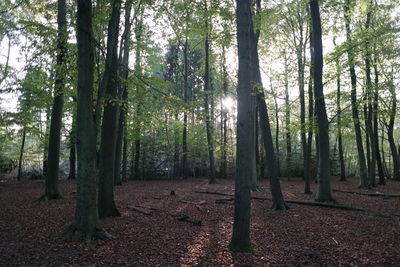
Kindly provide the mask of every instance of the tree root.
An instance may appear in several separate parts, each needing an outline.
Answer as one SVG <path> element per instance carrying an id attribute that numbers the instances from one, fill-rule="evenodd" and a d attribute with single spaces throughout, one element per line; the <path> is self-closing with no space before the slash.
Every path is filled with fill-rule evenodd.
<path id="1" fill-rule="evenodd" d="M 83 240 L 88 241 L 94 239 L 96 239 L 107 240 L 112 238 L 112 236 L 99 226 L 95 227 L 91 227 L 88 229 L 82 229 L 82 227 L 79 227 L 74 224 L 72 224 L 66 231 L 64 234 L 64 239 L 68 241 L 79 241 Z"/>
<path id="2" fill-rule="evenodd" d="M 400 198 L 400 195 L 392 194 L 374 193 L 367 193 L 352 191 L 344 190 L 334 189 L 331 191 L 336 192 L 345 193 L 361 195 L 369 196 L 374 197 L 394 198 Z"/>

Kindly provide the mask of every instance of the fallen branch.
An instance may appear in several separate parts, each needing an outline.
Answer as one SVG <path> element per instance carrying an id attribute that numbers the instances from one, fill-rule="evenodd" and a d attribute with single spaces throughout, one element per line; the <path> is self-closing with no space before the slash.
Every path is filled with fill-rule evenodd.
<path id="1" fill-rule="evenodd" d="M 347 206 L 342 205 L 325 203 L 312 201 L 292 200 L 285 200 L 286 203 L 290 203 L 304 205 L 315 206 L 345 210 L 354 211 L 366 212 L 379 217 L 390 218 L 400 217 L 400 214 L 386 214 L 366 209 L 359 208 L 355 207 Z M 208 194 L 222 195 L 234 196 L 232 195 L 218 192 L 202 191 L 195 191 L 195 193 L 203 193 Z M 252 195 L 251 199 L 260 200 L 265 200 L 272 201 L 272 198 L 257 197 L 253 196 Z"/>
<path id="2" fill-rule="evenodd" d="M 210 194 L 216 195 L 229 196 L 234 196 L 231 194 L 223 193 L 219 192 L 205 191 L 194 191 L 195 193 Z"/>
<path id="3" fill-rule="evenodd" d="M 200 220 L 196 220 L 192 219 L 188 216 L 183 214 L 184 215 L 178 215 L 177 219 L 178 221 L 182 221 L 194 224 L 195 225 L 200 226 L 202 225 L 202 221 Z"/>
<path id="4" fill-rule="evenodd" d="M 233 203 L 234 199 L 235 198 L 225 198 L 221 199 L 216 199 L 215 202 L 217 204 L 222 204 Z"/>
<path id="5" fill-rule="evenodd" d="M 134 206 L 128 206 L 128 208 L 135 211 L 146 215 L 150 215 L 152 213 L 140 207 Z"/>
<path id="6" fill-rule="evenodd" d="M 185 200 L 180 200 L 180 202 L 188 204 L 199 205 L 205 204 L 207 202 L 203 200 L 202 200 L 198 202 L 194 202 Z"/>
<path id="7" fill-rule="evenodd" d="M 333 192 L 347 193 L 352 194 L 362 195 L 374 197 L 394 198 L 400 198 L 400 195 L 391 194 L 377 193 L 366 193 L 353 191 L 343 190 L 336 189 L 332 189 Z"/>

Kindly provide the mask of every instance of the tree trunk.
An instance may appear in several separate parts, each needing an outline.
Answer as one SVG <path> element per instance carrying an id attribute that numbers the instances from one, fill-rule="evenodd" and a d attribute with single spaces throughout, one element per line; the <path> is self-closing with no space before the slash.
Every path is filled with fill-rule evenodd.
<path id="1" fill-rule="evenodd" d="M 374 103 L 373 107 L 374 115 L 374 120 L 373 124 L 374 130 L 374 136 L 376 147 L 376 154 L 378 173 L 379 179 L 378 184 L 381 185 L 385 185 L 385 176 L 384 171 L 379 145 L 378 113 L 379 99 L 379 77 L 378 64 L 377 57 L 376 44 L 374 44 L 374 60 L 373 64 L 375 77 L 374 82 Z"/>
<path id="2" fill-rule="evenodd" d="M 221 140 L 222 147 L 221 150 L 222 155 L 221 156 L 221 161 L 220 174 L 222 178 L 226 179 L 227 177 L 227 112 L 225 108 L 221 102 Z M 225 98 L 227 97 L 228 87 L 228 74 L 226 68 L 226 54 L 225 47 L 223 47 L 222 55 L 223 59 L 222 65 L 223 71 L 222 69 L 223 77 L 223 92 L 222 97 Z"/>
<path id="3" fill-rule="evenodd" d="M 60 147 L 62 120 L 64 100 L 63 99 L 65 84 L 65 59 L 67 47 L 67 43 L 68 35 L 67 30 L 66 7 L 66 0 L 57 0 L 58 9 L 57 22 L 58 26 L 57 49 L 56 77 L 52 110 L 51 117 L 49 138 L 48 145 L 48 165 L 45 178 L 45 193 L 40 199 L 45 201 L 53 199 L 57 199 L 61 197 L 58 187 L 59 171 Z"/>
<path id="4" fill-rule="evenodd" d="M 352 115 L 354 126 L 356 138 L 360 176 L 360 181 L 359 188 L 370 188 L 367 173 L 366 164 L 364 150 L 362 141 L 362 137 L 360 125 L 359 114 L 357 106 L 357 91 L 356 93 L 357 81 L 356 74 L 354 64 L 354 53 L 350 48 L 347 53 L 348 53 L 348 59 L 349 69 L 351 81 L 351 97 Z M 344 6 L 344 14 L 345 20 L 346 36 L 347 42 L 351 43 L 350 20 L 350 0 L 346 0 Z"/>
<path id="5" fill-rule="evenodd" d="M 397 181 L 400 181 L 400 161 L 399 152 L 398 150 L 395 142 L 393 133 L 394 129 L 395 118 L 397 110 L 397 98 L 394 83 L 394 81 L 393 74 L 391 78 L 390 91 L 392 95 L 391 106 L 389 123 L 387 129 L 387 131 L 388 139 L 391 151 L 393 168 L 393 179 Z"/>
<path id="6" fill-rule="evenodd" d="M 341 78 L 340 80 L 341 70 L 339 60 L 336 60 L 336 71 L 337 93 L 336 97 L 337 121 L 337 125 L 338 145 L 338 149 L 340 169 L 340 181 L 346 181 L 345 165 L 344 158 L 343 145 L 342 134 L 342 130 L 341 125 L 342 127 L 341 112 Z M 334 37 L 333 42 L 335 47 L 336 46 L 335 39 Z"/>
<path id="7" fill-rule="evenodd" d="M 290 128 L 291 120 L 289 94 L 289 83 L 288 78 L 289 66 L 287 57 L 286 52 L 286 50 L 283 51 L 284 57 L 284 64 L 285 68 L 284 72 L 285 94 L 285 121 L 286 143 L 286 165 L 288 180 L 291 175 L 292 156 L 291 137 L 291 130 Z"/>
<path id="8" fill-rule="evenodd" d="M 270 188 L 273 199 L 272 209 L 277 210 L 284 210 L 288 209 L 283 197 L 277 170 L 276 155 L 274 151 L 273 140 L 271 130 L 269 117 L 265 99 L 260 70 L 258 51 L 258 42 L 260 31 L 257 29 L 255 34 L 252 22 L 250 25 L 250 55 L 252 67 L 251 77 L 251 81 L 254 87 L 253 91 L 257 92 L 256 93 L 257 105 L 259 113 L 261 133 L 263 139 L 264 149 L 266 153 L 267 174 L 268 174 L 270 182 Z"/>
<path id="9" fill-rule="evenodd" d="M 112 11 L 108 26 L 107 51 L 104 75 L 103 80 L 106 86 L 105 100 L 103 114 L 103 121 L 101 129 L 101 135 L 99 167 L 99 191 L 98 195 L 99 211 L 99 216 L 101 219 L 107 217 L 120 216 L 114 200 L 115 165 L 116 145 L 118 129 L 119 115 L 118 75 L 117 73 L 118 63 L 118 57 L 117 53 L 118 45 L 118 33 L 120 17 L 121 0 L 114 0 L 112 6 Z"/>
<path id="10" fill-rule="evenodd" d="M 69 161 L 70 164 L 69 169 L 69 175 L 68 179 L 76 179 L 76 113 L 75 106 L 73 110 L 72 127 L 71 132 L 69 138 L 69 146 L 70 150 Z"/>
<path id="11" fill-rule="evenodd" d="M 182 176 L 183 178 L 187 178 L 188 174 L 188 148 L 187 143 L 188 119 L 188 115 L 186 109 L 188 107 L 186 107 L 183 116 L 183 123 L 182 144 Z M 188 104 L 188 93 L 189 89 L 188 82 L 188 41 L 187 39 L 185 40 L 184 49 L 184 102 L 186 106 Z"/>
<path id="12" fill-rule="evenodd" d="M 212 120 L 209 108 L 209 105 L 212 100 L 211 96 L 212 92 L 210 89 L 210 79 L 209 74 L 210 70 L 209 61 L 210 55 L 209 57 L 210 52 L 209 29 L 208 17 L 206 20 L 206 31 L 205 44 L 205 63 L 204 86 L 205 98 L 204 102 L 205 108 L 205 113 L 206 131 L 208 148 L 209 164 L 210 171 L 209 176 L 209 184 L 217 184 L 216 178 L 214 160 L 214 152 L 213 135 L 213 131 Z M 206 1 L 205 3 L 206 10 L 208 10 Z"/>
<path id="13" fill-rule="evenodd" d="M 312 63 L 314 55 L 314 52 L 312 40 L 311 17 L 309 25 L 310 29 L 309 34 L 310 46 L 309 50 L 310 56 L 309 76 L 308 89 L 308 131 L 307 141 L 306 156 L 304 168 L 305 182 L 304 194 L 311 194 L 310 184 L 311 176 L 311 164 L 312 146 L 312 142 L 314 126 L 315 119 L 314 118 L 314 106 L 313 89 L 313 85 L 312 81 L 313 77 L 313 68 Z"/>
<path id="14" fill-rule="evenodd" d="M 230 247 L 231 251 L 248 252 L 252 252 L 250 237 L 250 213 L 251 205 L 250 180 L 253 168 L 255 168 L 254 149 L 254 119 L 255 111 L 254 113 L 255 104 L 251 89 L 251 79 L 250 79 L 252 67 L 250 57 L 251 57 L 250 50 L 251 48 L 249 38 L 251 34 L 250 26 L 252 22 L 250 7 L 251 4 L 249 0 L 236 0 L 236 4 L 238 56 L 239 67 L 238 72 L 238 78 L 237 97 L 238 101 L 237 128 L 237 143 L 236 166 L 235 191 L 235 197 L 234 220 L 232 236 Z"/>
<path id="15" fill-rule="evenodd" d="M 22 177 L 22 165 L 24 153 L 25 142 L 26 138 L 26 128 L 24 125 L 22 136 L 21 146 L 18 165 L 18 170 L 17 181 L 20 181 Z"/>
<path id="16" fill-rule="evenodd" d="M 78 0 L 77 23 L 78 72 L 78 93 L 77 116 L 77 151 L 78 161 L 77 184 L 77 191 L 75 217 L 72 224 L 65 233 L 66 240 L 74 240 L 98 238 L 107 238 L 110 236 L 102 229 L 98 215 L 96 192 L 96 176 L 97 172 L 96 161 L 96 127 L 93 118 L 92 106 L 93 100 L 94 49 L 94 42 L 92 26 L 92 12 L 91 1 L 83 0 Z"/>
<path id="17" fill-rule="evenodd" d="M 322 39 L 321 23 L 318 0 L 310 0 L 310 7 L 312 23 L 313 41 L 312 39 L 314 50 L 313 71 L 314 91 L 316 107 L 316 115 L 318 127 L 318 132 L 319 140 L 318 144 L 319 148 L 319 157 L 318 170 L 319 168 L 317 179 L 318 183 L 316 197 L 315 195 L 315 200 L 321 202 L 326 202 L 333 201 L 333 198 L 331 194 L 330 179 L 329 143 L 329 127 L 325 105 L 323 90 L 322 73 L 323 75 L 323 62 Z"/>

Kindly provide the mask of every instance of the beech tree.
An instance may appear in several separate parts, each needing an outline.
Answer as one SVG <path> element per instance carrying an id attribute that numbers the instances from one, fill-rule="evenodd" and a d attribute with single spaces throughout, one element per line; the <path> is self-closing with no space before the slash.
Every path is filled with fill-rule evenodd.
<path id="1" fill-rule="evenodd" d="M 309 3 L 312 22 L 312 31 L 314 54 L 312 65 L 313 65 L 313 76 L 316 114 L 318 129 L 318 143 L 317 143 L 319 150 L 317 182 L 318 182 L 317 192 L 315 198 L 316 201 L 325 202 L 329 202 L 334 200 L 331 194 L 330 181 L 329 141 L 329 128 L 323 91 L 323 84 L 322 80 L 323 68 L 322 34 L 321 23 L 318 0 L 310 0 Z"/>
<path id="2" fill-rule="evenodd" d="M 57 53 L 56 75 L 54 90 L 54 96 L 51 117 L 48 147 L 48 165 L 45 180 L 45 192 L 41 199 L 42 200 L 46 200 L 57 199 L 61 197 L 59 191 L 58 186 L 59 170 L 60 148 L 61 130 L 64 101 L 65 75 L 66 72 L 65 67 L 65 61 L 68 35 L 67 31 L 66 4 L 66 0 L 57 0 L 58 12 L 57 20 L 58 26 Z"/>
<path id="3" fill-rule="evenodd" d="M 77 174 L 77 192 L 75 214 L 75 218 L 71 225 L 67 230 L 65 234 L 65 239 L 76 241 L 76 240 L 98 238 L 104 239 L 111 237 L 101 226 L 98 213 L 96 178 L 97 171 L 96 156 L 96 128 L 94 120 L 92 107 L 93 99 L 94 54 L 95 41 L 93 37 L 92 20 L 92 2 L 89 0 L 78 0 L 77 11 L 77 36 L 78 58 L 77 68 L 78 70 L 78 78 L 77 127 L 77 159 L 78 163 Z"/>
<path id="4" fill-rule="evenodd" d="M 237 136 L 236 170 L 235 185 L 235 197 L 234 220 L 232 236 L 230 247 L 232 251 L 248 252 L 252 251 L 250 239 L 250 218 L 251 198 L 250 191 L 251 179 L 255 165 L 254 141 L 255 133 L 254 117 L 255 113 L 255 101 L 252 90 L 251 79 L 251 75 L 253 68 L 251 60 L 252 55 L 251 52 L 252 47 L 250 39 L 252 34 L 251 29 L 252 20 L 250 11 L 251 5 L 250 0 L 236 0 L 236 7 L 237 29 L 238 57 L 239 62 L 237 91 L 238 101 Z"/>

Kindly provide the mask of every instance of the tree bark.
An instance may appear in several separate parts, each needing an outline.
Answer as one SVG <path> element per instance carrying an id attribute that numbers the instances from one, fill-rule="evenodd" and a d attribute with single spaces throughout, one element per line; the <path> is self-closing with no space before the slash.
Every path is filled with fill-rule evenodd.
<path id="1" fill-rule="evenodd" d="M 77 21 L 77 37 L 78 59 L 78 93 L 77 116 L 77 156 L 78 160 L 77 179 L 77 191 L 75 217 L 72 224 L 65 233 L 66 240 L 76 240 L 98 238 L 107 238 L 111 237 L 102 229 L 98 215 L 98 209 L 96 195 L 96 176 L 97 172 L 96 155 L 96 127 L 93 118 L 92 106 L 93 100 L 94 49 L 94 42 L 92 26 L 92 10 L 91 1 L 83 0 L 78 0 Z"/>
<path id="2" fill-rule="evenodd" d="M 338 149 L 340 169 L 340 181 L 346 181 L 345 165 L 344 158 L 343 146 L 342 133 L 342 128 L 341 111 L 342 113 L 341 106 L 341 78 L 340 80 L 341 70 L 339 60 L 336 60 L 336 76 L 337 90 L 336 99 L 337 121 L 337 127 Z M 335 39 L 334 37 L 333 42 L 335 47 L 336 46 Z"/>
<path id="3" fill-rule="evenodd" d="M 396 145 L 393 132 L 394 132 L 394 127 L 395 119 L 397 108 L 397 97 L 394 84 L 394 79 L 393 75 L 392 75 L 389 89 L 391 93 L 392 97 L 391 102 L 391 106 L 389 122 L 387 129 L 387 131 L 388 139 L 391 151 L 392 160 L 393 168 L 393 179 L 397 181 L 400 181 L 400 161 L 399 152 Z"/>
<path id="4" fill-rule="evenodd" d="M 362 137 L 360 125 L 359 114 L 357 106 L 357 94 L 356 90 L 357 84 L 357 79 L 354 64 L 354 52 L 350 49 L 347 51 L 348 55 L 348 59 L 349 69 L 351 81 L 351 96 L 352 116 L 355 130 L 358 158 L 360 177 L 360 181 L 359 188 L 368 188 L 370 187 L 367 173 L 366 162 L 362 140 Z M 346 36 L 347 42 L 351 43 L 352 41 L 351 37 L 350 22 L 350 0 L 346 0 L 344 6 L 344 16 L 345 20 Z"/>
<path id="5" fill-rule="evenodd" d="M 251 4 L 249 0 L 236 0 L 236 14 L 238 53 L 238 63 L 239 61 L 237 96 L 238 96 L 237 135 L 236 174 L 235 183 L 235 197 L 234 220 L 232 236 L 230 247 L 231 251 L 248 252 L 252 252 L 250 237 L 250 213 L 251 205 L 250 182 L 252 171 L 255 167 L 254 138 L 254 117 L 255 113 L 254 110 L 255 106 L 250 77 L 252 68 L 250 57 L 251 57 L 250 50 L 251 48 L 249 39 L 252 34 L 250 28 L 252 21 L 250 7 Z"/>
<path id="6" fill-rule="evenodd" d="M 115 204 L 114 198 L 115 166 L 116 144 L 117 139 L 119 116 L 119 112 L 118 77 L 117 71 L 118 65 L 118 57 L 117 53 L 118 45 L 118 33 L 120 17 L 121 0 L 114 0 L 112 4 L 112 11 L 108 26 L 107 51 L 105 69 L 102 82 L 106 84 L 106 90 L 103 114 L 103 121 L 101 129 L 101 135 L 99 169 L 99 191 L 98 195 L 99 211 L 99 216 L 101 219 L 106 217 L 121 216 Z"/>
<path id="7" fill-rule="evenodd" d="M 58 9 L 57 22 L 58 26 L 56 70 L 56 74 L 54 94 L 51 117 L 48 147 L 48 165 L 45 180 L 45 193 L 40 199 L 45 201 L 53 199 L 57 199 L 61 197 L 58 187 L 59 171 L 60 147 L 62 120 L 64 100 L 65 76 L 65 59 L 66 55 L 68 34 L 67 31 L 66 6 L 66 0 L 58 0 L 57 3 Z"/>
<path id="8" fill-rule="evenodd" d="M 292 144 L 291 135 L 291 131 L 290 127 L 291 121 L 291 116 L 290 112 L 291 112 L 290 106 L 289 95 L 289 83 L 288 78 L 289 66 L 287 57 L 286 52 L 286 50 L 283 51 L 284 57 L 284 64 L 285 68 L 284 73 L 285 95 L 285 121 L 286 143 L 286 165 L 288 180 L 291 175 L 292 155 L 292 149 L 291 142 Z"/>
<path id="9" fill-rule="evenodd" d="M 329 141 L 329 127 L 325 105 L 323 90 L 322 73 L 323 75 L 323 62 L 322 39 L 321 23 L 318 0 L 309 0 L 312 24 L 314 55 L 313 66 L 313 71 L 314 91 L 316 107 L 316 115 L 318 127 L 318 136 L 319 158 L 318 169 L 319 169 L 317 178 L 318 182 L 317 191 L 315 198 L 316 201 L 321 202 L 329 202 L 334 200 L 331 194 L 330 179 Z"/>
<path id="10" fill-rule="evenodd" d="M 17 181 L 20 181 L 22 177 L 22 163 L 24 154 L 24 150 L 26 137 L 26 128 L 24 125 L 22 136 L 21 146 L 19 158 L 18 169 Z"/>
<path id="11" fill-rule="evenodd" d="M 213 132 L 212 120 L 209 108 L 210 103 L 212 100 L 211 96 L 212 92 L 210 89 L 210 70 L 209 61 L 210 55 L 209 57 L 210 52 L 209 27 L 210 27 L 209 23 L 209 19 L 207 16 L 206 21 L 206 25 L 205 48 L 205 64 L 204 83 L 204 87 L 205 97 L 204 101 L 205 109 L 205 113 L 206 131 L 208 148 L 209 164 L 209 184 L 215 184 L 217 183 L 215 171 L 214 155 Z M 205 2 L 205 6 L 207 13 L 208 11 L 207 2 Z"/>
<path id="12" fill-rule="evenodd" d="M 260 32 L 258 29 L 254 34 L 254 28 L 252 23 L 250 23 L 250 55 L 252 67 L 251 78 L 252 78 L 251 82 L 254 87 L 253 91 L 256 93 L 257 105 L 259 113 L 261 134 L 262 135 L 264 147 L 266 155 L 267 172 L 270 182 L 270 188 L 273 199 L 272 209 L 277 210 L 286 210 L 288 207 L 285 202 L 283 196 L 278 175 L 277 166 L 276 155 L 274 151 L 273 141 L 270 124 L 270 121 L 265 99 L 260 70 L 258 51 L 258 39 Z"/>
<path id="13" fill-rule="evenodd" d="M 377 140 L 374 133 L 377 129 L 374 129 L 373 123 L 375 119 L 376 113 L 373 109 L 373 92 L 371 76 L 371 57 L 370 44 L 369 40 L 365 40 L 365 58 L 366 84 L 366 91 L 368 107 L 368 115 L 366 123 L 368 135 L 370 142 L 370 162 L 368 171 L 369 175 L 370 185 L 374 187 L 376 186 L 376 166 L 377 162 L 376 158 L 377 154 Z M 371 21 L 372 12 L 370 9 L 367 14 L 367 17 L 365 25 L 365 29 L 369 32 Z"/>
<path id="14" fill-rule="evenodd" d="M 188 41 L 186 37 L 183 53 L 184 51 L 184 102 L 186 106 L 183 116 L 183 122 L 182 143 L 182 176 L 183 178 L 187 178 L 188 174 L 188 147 L 187 143 L 188 121 L 187 107 L 188 103 L 188 93 L 189 89 L 188 82 L 188 67 L 189 69 L 188 62 Z"/>

